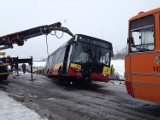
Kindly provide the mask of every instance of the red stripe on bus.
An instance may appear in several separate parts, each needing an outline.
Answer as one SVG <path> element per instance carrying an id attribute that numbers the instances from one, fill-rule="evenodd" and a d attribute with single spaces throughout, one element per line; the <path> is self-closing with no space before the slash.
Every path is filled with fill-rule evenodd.
<path id="1" fill-rule="evenodd" d="M 82 75 L 80 71 L 75 68 L 69 68 L 68 71 L 68 76 L 81 77 L 82 77 Z"/>
<path id="2" fill-rule="evenodd" d="M 58 69 L 54 69 L 53 71 L 53 75 L 58 75 Z"/>
<path id="3" fill-rule="evenodd" d="M 102 74 L 92 73 L 91 75 L 91 79 L 95 81 L 108 82 L 109 75 L 105 75 L 105 76 Z"/>

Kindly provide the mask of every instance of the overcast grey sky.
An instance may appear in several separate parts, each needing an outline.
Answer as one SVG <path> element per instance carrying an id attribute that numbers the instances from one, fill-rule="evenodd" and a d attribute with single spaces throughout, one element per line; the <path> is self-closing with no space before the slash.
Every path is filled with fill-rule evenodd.
<path id="1" fill-rule="evenodd" d="M 146 11 L 160 7 L 160 0 L 0 0 L 0 36 L 19 31 L 43 25 L 50 24 L 57 22 L 61 22 L 63 26 L 67 27 L 75 34 L 84 34 L 95 37 L 103 39 L 107 41 L 112 42 L 114 51 L 120 50 L 126 46 L 127 33 L 128 25 L 128 19 L 136 14 L 141 11 Z M 21 46 L 14 45 L 13 49 L 4 50 L 7 52 L 7 55 L 23 57 L 28 57 L 32 56 L 35 58 L 47 58 L 47 51 L 46 47 L 45 36 L 43 36 L 30 39 L 21 47 Z M 70 39 L 70 35 L 66 34 L 65 33 L 62 39 L 58 39 L 54 36 L 49 35 L 48 37 L 49 49 L 49 53 L 51 53 L 64 43 Z M 61 35 L 60 33 L 57 35 Z"/>

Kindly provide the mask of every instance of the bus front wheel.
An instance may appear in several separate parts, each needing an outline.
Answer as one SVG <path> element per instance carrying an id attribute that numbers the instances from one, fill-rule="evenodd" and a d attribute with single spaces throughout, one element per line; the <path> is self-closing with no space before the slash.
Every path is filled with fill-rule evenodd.
<path id="1" fill-rule="evenodd" d="M 49 68 L 47 71 L 47 77 L 49 77 Z"/>

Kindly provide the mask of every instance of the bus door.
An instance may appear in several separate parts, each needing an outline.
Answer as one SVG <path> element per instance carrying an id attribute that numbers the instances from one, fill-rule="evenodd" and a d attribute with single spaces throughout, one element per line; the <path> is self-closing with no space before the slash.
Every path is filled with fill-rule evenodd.
<path id="1" fill-rule="evenodd" d="M 73 43 L 72 43 L 68 45 L 67 46 L 65 54 L 64 61 L 65 61 L 63 67 L 64 65 L 63 69 L 63 73 L 67 74 L 68 73 L 68 69 L 70 64 L 71 55 L 73 47 Z"/>
<path id="2" fill-rule="evenodd" d="M 126 75 L 126 84 L 128 93 L 133 96 L 133 97 L 142 99 L 156 102 L 160 102 L 160 95 L 159 90 L 160 92 L 160 51 L 156 51 L 156 46 L 155 27 L 154 16 L 150 16 L 135 20 L 130 23 L 129 37 L 130 36 L 128 40 L 129 48 L 129 53 L 126 57 L 125 65 L 126 69 L 125 73 Z"/>

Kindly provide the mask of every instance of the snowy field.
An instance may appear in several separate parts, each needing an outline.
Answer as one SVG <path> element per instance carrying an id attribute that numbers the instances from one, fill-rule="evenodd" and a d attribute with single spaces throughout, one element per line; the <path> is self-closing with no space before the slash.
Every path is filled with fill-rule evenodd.
<path id="1" fill-rule="evenodd" d="M 124 60 L 119 59 L 117 60 L 112 60 L 111 63 L 111 65 L 112 63 L 115 68 L 115 72 L 122 76 L 124 76 L 124 66 L 125 68 L 124 64 Z"/>
<path id="2" fill-rule="evenodd" d="M 33 61 L 33 67 L 45 67 L 46 63 L 45 61 Z"/>

